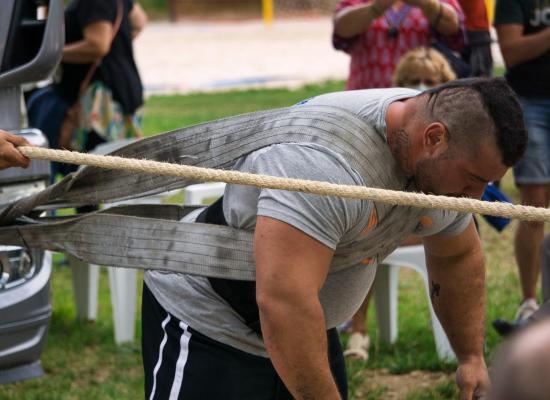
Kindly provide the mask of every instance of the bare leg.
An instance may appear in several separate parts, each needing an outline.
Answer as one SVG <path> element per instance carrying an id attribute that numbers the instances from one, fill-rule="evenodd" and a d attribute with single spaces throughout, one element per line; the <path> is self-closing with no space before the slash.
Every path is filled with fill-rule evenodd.
<path id="1" fill-rule="evenodd" d="M 522 291 L 523 300 L 532 299 L 536 299 L 536 287 L 540 270 L 540 247 L 543 237 L 544 223 L 540 222 L 520 222 L 517 229 L 515 239 L 515 254 L 518 267 Z M 549 188 L 545 185 L 525 185 L 520 187 L 520 191 L 522 204 L 540 207 L 547 207 L 549 198 Z"/>
<path id="2" fill-rule="evenodd" d="M 368 333 L 367 322 L 367 317 L 368 309 L 372 295 L 373 291 L 371 289 L 365 299 L 363 303 L 355 314 L 353 315 L 352 320 L 351 333 L 357 332 L 364 335 Z"/>
<path id="3" fill-rule="evenodd" d="M 523 298 L 523 300 L 536 298 L 536 287 L 538 278 L 540 261 L 538 250 L 543 236 L 543 223 L 520 222 L 516 232 L 515 243 L 515 254 L 518 267 Z"/>

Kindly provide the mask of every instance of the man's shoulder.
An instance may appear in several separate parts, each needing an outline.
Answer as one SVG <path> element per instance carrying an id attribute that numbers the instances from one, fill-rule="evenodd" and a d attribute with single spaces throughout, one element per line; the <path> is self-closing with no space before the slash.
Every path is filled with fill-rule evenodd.
<path id="1" fill-rule="evenodd" d="M 419 93 L 413 89 L 395 87 L 397 88 L 385 88 L 365 89 L 341 91 L 327 93 L 313 97 L 300 103 L 301 104 L 326 104 L 331 105 L 334 100 L 343 99 L 362 99 L 367 98 L 380 100 L 385 98 L 404 95 L 411 97 Z"/>
<path id="2" fill-rule="evenodd" d="M 344 109 L 356 115 L 371 124 L 376 126 L 380 122 L 379 120 L 386 110 L 388 105 L 392 102 L 416 96 L 419 92 L 415 90 L 406 88 L 385 88 L 383 89 L 363 89 L 329 93 L 317 96 L 301 103 L 301 105 L 325 105 L 337 107 Z"/>
<path id="3" fill-rule="evenodd" d="M 238 169 L 247 170 L 257 173 L 269 175 L 336 182 L 348 184 L 361 184 L 362 180 L 359 174 L 349 164 L 345 157 L 334 150 L 322 145 L 314 143 L 284 143 L 270 146 L 256 151 L 250 154 L 239 163 Z"/>

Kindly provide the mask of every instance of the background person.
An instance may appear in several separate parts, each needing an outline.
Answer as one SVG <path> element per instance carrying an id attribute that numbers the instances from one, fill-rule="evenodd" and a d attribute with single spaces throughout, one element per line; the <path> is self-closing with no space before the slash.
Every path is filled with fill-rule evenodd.
<path id="1" fill-rule="evenodd" d="M 537 322 L 513 336 L 501 346 L 491 364 L 491 373 L 492 387 L 489 400 L 547 400 L 550 392 L 550 319 L 547 318 Z"/>
<path id="2" fill-rule="evenodd" d="M 523 109 L 526 127 L 529 133 L 529 140 L 525 156 L 514 168 L 515 182 L 519 189 L 522 204 L 540 207 L 547 207 L 550 200 L 550 17 L 550 3 L 530 0 L 499 0 L 496 7 L 495 22 L 500 47 L 506 66 L 506 78 L 510 85 L 518 95 Z M 540 246 L 543 236 L 544 222 L 525 222 L 519 221 L 514 243 L 521 286 L 522 301 L 515 318 L 519 322 L 537 310 L 536 290 L 540 266 Z"/>
<path id="3" fill-rule="evenodd" d="M 484 0 L 458 0 L 461 6 L 465 16 L 465 25 L 467 37 L 467 44 L 461 52 L 463 59 L 470 65 L 471 71 L 471 76 L 482 77 L 488 77 L 492 76 L 493 62 L 491 47 L 492 41 L 490 31 L 490 23 L 487 11 L 487 7 Z"/>
<path id="4" fill-rule="evenodd" d="M 28 104 L 29 125 L 42 130 L 48 138 L 52 148 L 74 148 L 78 150 L 89 151 L 102 142 L 128 137 L 140 136 L 140 108 L 143 103 L 143 88 L 134 57 L 132 41 L 144 26 L 147 18 L 142 8 L 131 0 L 72 0 L 65 9 L 65 43 L 60 70 L 60 80 L 51 87 L 38 90 L 29 97 Z M 72 169 L 57 163 L 56 168 L 61 168 L 64 173 Z M 97 68 L 91 67 L 100 60 Z M 92 71 L 93 76 L 86 76 Z"/>
<path id="5" fill-rule="evenodd" d="M 401 58 L 396 68 L 393 79 L 393 85 L 397 87 L 405 87 L 423 91 L 428 89 L 450 81 L 456 79 L 456 75 L 443 55 L 433 48 L 425 47 L 419 47 L 408 52 Z"/>
<path id="6" fill-rule="evenodd" d="M 520 320 L 511 322 L 499 319 L 493 322 L 493 326 L 502 336 L 506 336 L 523 329 L 541 320 L 550 318 L 550 234 L 547 234 L 543 240 L 540 253 L 541 268 L 541 276 L 543 300 L 540 307 L 528 317 Z"/>
<path id="7" fill-rule="evenodd" d="M 464 43 L 463 16 L 457 0 L 406 0 L 402 1 L 388 0 L 343 0 L 337 5 L 334 17 L 333 44 L 336 49 L 345 51 L 351 56 L 349 74 L 346 88 L 350 90 L 358 89 L 391 87 L 393 74 L 398 61 L 406 52 L 421 46 L 429 47 L 434 39 L 439 38 L 452 50 L 460 51 Z"/>

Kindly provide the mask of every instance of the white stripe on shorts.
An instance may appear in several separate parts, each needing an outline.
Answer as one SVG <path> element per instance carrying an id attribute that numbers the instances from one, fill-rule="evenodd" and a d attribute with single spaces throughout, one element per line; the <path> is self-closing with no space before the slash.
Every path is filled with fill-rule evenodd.
<path id="1" fill-rule="evenodd" d="M 188 358 L 189 348 L 189 341 L 191 337 L 191 334 L 188 330 L 188 326 L 184 322 L 180 321 L 179 325 L 183 332 L 180 338 L 180 351 L 176 366 L 174 379 L 171 390 L 169 400 L 177 400 L 179 395 L 183 379 L 183 375 L 185 366 Z"/>
<path id="2" fill-rule="evenodd" d="M 162 329 L 164 333 L 163 338 L 160 345 L 159 352 L 159 357 L 154 369 L 153 374 L 153 387 L 149 399 L 152 400 L 154 399 L 156 388 L 156 380 L 158 371 L 161 367 L 163 354 L 163 350 L 168 338 L 166 331 L 166 326 L 170 320 L 170 314 L 167 314 L 167 317 L 163 321 L 161 325 Z"/>

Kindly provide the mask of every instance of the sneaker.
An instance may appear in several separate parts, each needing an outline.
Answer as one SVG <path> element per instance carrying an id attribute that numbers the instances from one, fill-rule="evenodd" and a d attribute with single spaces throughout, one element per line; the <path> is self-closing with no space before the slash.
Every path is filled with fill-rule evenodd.
<path id="1" fill-rule="evenodd" d="M 351 334 L 347 343 L 347 347 L 343 354 L 347 357 L 355 358 L 360 360 L 367 361 L 369 356 L 368 352 L 370 345 L 370 339 L 369 335 L 364 335 L 358 332 L 355 332 Z"/>
<path id="2" fill-rule="evenodd" d="M 527 320 L 533 313 L 537 311 L 539 307 L 535 299 L 530 298 L 523 301 L 523 302 L 518 309 L 516 315 L 515 319 L 516 323 L 521 324 Z"/>

